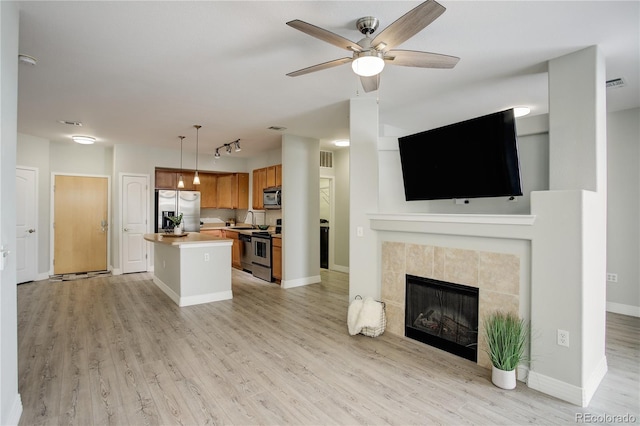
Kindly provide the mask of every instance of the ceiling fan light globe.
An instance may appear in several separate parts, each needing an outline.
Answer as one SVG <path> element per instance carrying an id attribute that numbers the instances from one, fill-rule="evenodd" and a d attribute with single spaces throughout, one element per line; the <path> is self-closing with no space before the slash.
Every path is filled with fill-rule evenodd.
<path id="1" fill-rule="evenodd" d="M 379 74 L 383 69 L 385 64 L 383 59 L 378 56 L 361 56 L 352 61 L 352 68 L 355 73 L 360 76 L 367 77 L 373 76 Z"/>

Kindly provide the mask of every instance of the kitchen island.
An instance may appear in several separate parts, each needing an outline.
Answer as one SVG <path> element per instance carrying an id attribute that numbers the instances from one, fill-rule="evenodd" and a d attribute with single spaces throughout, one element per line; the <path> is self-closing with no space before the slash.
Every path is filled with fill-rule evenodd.
<path id="1" fill-rule="evenodd" d="M 188 233 L 184 236 L 175 236 L 171 234 L 156 233 L 144 235 L 144 239 L 154 244 L 154 283 L 180 307 L 231 299 L 232 295 L 231 272 L 231 254 L 232 240 L 198 233 Z"/>

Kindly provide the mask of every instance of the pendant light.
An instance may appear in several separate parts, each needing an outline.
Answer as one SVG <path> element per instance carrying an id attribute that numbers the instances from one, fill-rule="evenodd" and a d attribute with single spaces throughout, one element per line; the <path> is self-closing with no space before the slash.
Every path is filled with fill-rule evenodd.
<path id="1" fill-rule="evenodd" d="M 201 125 L 193 125 L 196 129 L 197 133 L 197 139 L 196 137 L 197 142 L 196 149 L 196 168 L 193 183 L 195 185 L 199 185 L 200 181 L 198 173 L 198 159 L 199 139 L 199 130 L 201 127 Z"/>
<path id="2" fill-rule="evenodd" d="M 177 187 L 180 188 L 184 188 L 185 186 L 183 176 L 183 140 L 186 136 L 179 136 L 181 143 L 180 152 L 181 156 L 180 165 L 180 174 L 178 183 Z"/>

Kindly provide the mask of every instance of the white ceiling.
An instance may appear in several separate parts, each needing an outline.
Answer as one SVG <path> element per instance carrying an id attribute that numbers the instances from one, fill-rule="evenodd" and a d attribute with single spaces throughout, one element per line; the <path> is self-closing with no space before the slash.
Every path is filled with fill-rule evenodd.
<path id="1" fill-rule="evenodd" d="M 379 97 L 380 123 L 412 133 L 519 105 L 531 106 L 532 115 L 548 113 L 546 61 L 594 45 L 600 45 L 606 59 L 607 79 L 623 77 L 628 85 L 607 91 L 608 111 L 639 107 L 640 5 L 639 1 L 440 1 L 448 10 L 427 28 L 397 48 L 443 53 L 462 58 L 453 71 L 387 66 L 382 73 L 380 91 L 365 95 L 349 65 L 292 78 L 284 74 L 312 65 L 351 55 L 345 51 L 284 25 L 288 20 L 301 19 L 357 42 L 363 36 L 354 28 L 357 18 L 371 15 L 380 19 L 380 31 L 421 2 L 413 1 L 256 1 L 198 1 L 20 2 L 20 52 L 37 58 L 37 66 L 19 65 L 18 132 L 69 144 L 72 133 L 96 136 L 100 145 L 135 144 L 179 148 L 179 135 L 185 135 L 185 150 L 195 151 L 195 124 L 200 124 L 200 152 L 209 152 L 223 144 L 240 138 L 243 151 L 235 155 L 249 156 L 280 146 L 281 131 L 268 130 L 268 126 L 284 126 L 288 133 L 320 139 L 323 144 L 349 136 L 348 99 L 359 96 Z M 83 128 L 60 124 L 59 120 L 81 121 Z"/>

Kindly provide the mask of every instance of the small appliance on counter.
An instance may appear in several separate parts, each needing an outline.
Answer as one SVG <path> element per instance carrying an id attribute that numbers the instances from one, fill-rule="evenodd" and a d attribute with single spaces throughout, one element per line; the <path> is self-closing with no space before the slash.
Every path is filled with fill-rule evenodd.
<path id="1" fill-rule="evenodd" d="M 275 235 L 276 234 L 281 234 L 282 232 L 282 219 L 280 218 L 278 219 L 276 219 Z"/>

